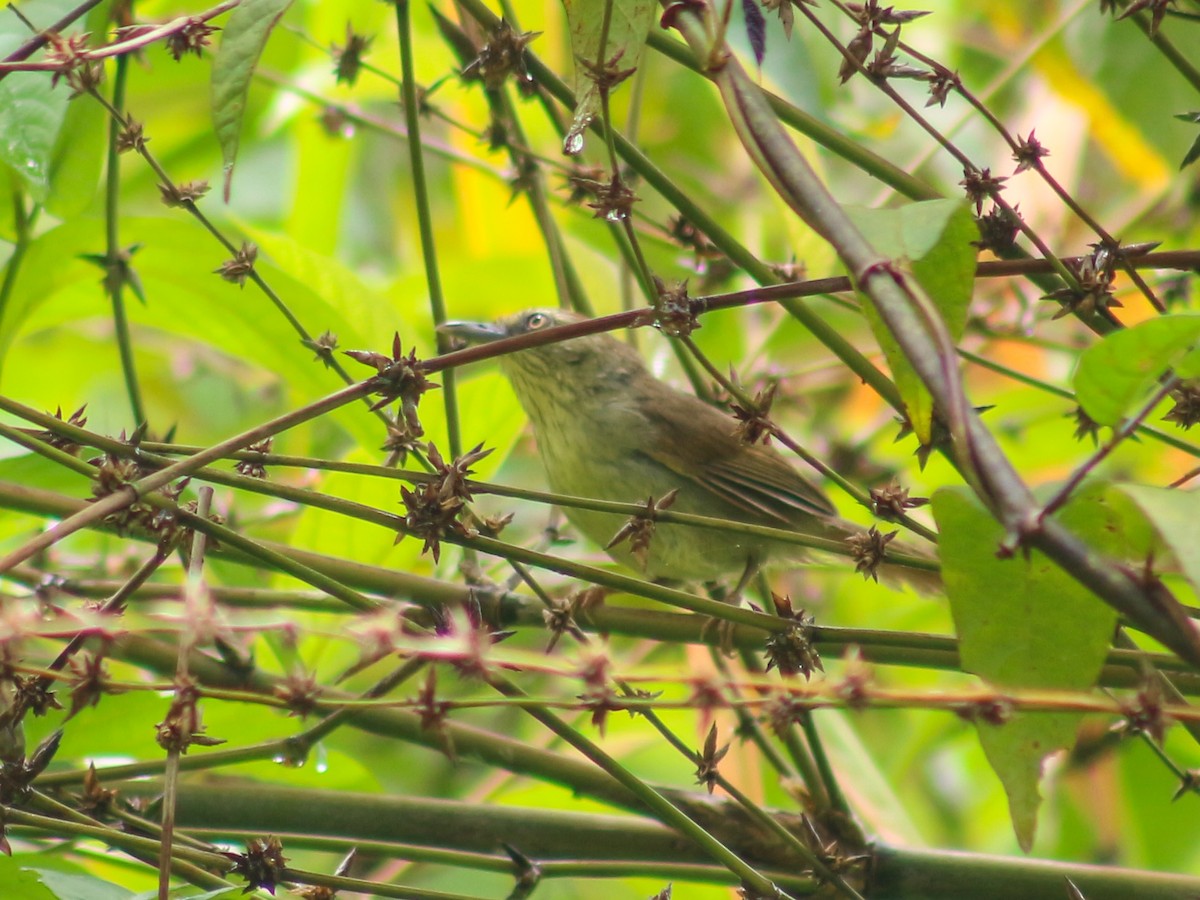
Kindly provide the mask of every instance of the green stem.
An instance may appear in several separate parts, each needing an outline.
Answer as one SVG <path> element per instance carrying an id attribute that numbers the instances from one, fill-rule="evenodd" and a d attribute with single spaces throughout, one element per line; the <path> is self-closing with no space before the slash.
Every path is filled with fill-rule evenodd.
<path id="1" fill-rule="evenodd" d="M 940 199 L 944 194 L 907 171 L 867 149 L 859 142 L 839 132 L 816 117 L 809 114 L 775 94 L 760 88 L 762 95 L 780 121 L 909 198 L 915 200 Z M 699 74 L 703 74 L 702 69 L 688 46 L 653 28 L 648 39 L 648 45 L 665 56 Z"/>
<path id="2" fill-rule="evenodd" d="M 922 900 L 959 900 L 966 897 L 980 897 L 985 890 L 989 900 L 1060 900 L 1069 894 L 1064 889 L 1069 878 L 1087 900 L 1128 900 L 1135 897 L 1157 900 L 1190 900 L 1200 894 L 1200 879 L 1191 876 L 1035 859 L 1013 859 L 973 853 L 952 853 L 895 847 L 882 843 L 875 846 L 868 896 L 918 898 Z"/>
<path id="3" fill-rule="evenodd" d="M 117 56 L 113 85 L 112 108 L 119 113 L 109 119 L 105 205 L 106 239 L 105 283 L 109 290 L 113 314 L 114 330 L 131 411 L 135 428 L 148 421 L 137 374 L 124 297 L 124 289 L 131 274 L 130 262 L 124 255 L 119 239 L 120 166 L 117 142 L 123 128 L 121 114 L 124 108 L 129 56 Z"/>
<path id="4" fill-rule="evenodd" d="M 933 398 L 950 431 L 959 472 L 1007 531 L 1009 548 L 1032 546 L 1043 551 L 1071 576 L 1194 666 L 1200 667 L 1200 634 L 1167 590 L 1155 590 L 1153 596 L 1113 561 L 1100 556 L 1056 520 L 1042 517 L 1037 500 L 967 401 L 957 365 L 957 348 L 928 297 L 867 242 L 791 142 L 732 53 L 714 77 L 732 121 L 750 156 L 797 214 L 830 241 L 871 302 Z M 676 23 L 700 58 L 711 54 L 702 20 L 691 10 L 679 14 Z"/>
<path id="5" fill-rule="evenodd" d="M 36 220 L 36 211 L 27 216 L 24 205 L 25 200 L 24 193 L 16 187 L 16 175 L 10 175 L 9 179 L 14 183 L 11 194 L 13 205 L 13 222 L 14 240 L 12 250 L 5 266 L 3 278 L 0 282 L 0 324 L 6 332 L 17 328 L 17 323 L 5 321 L 14 288 L 31 241 L 31 232 Z"/>
<path id="6" fill-rule="evenodd" d="M 241 449 L 368 396 L 373 391 L 369 381 L 351 385 L 327 397 L 220 442 L 196 454 L 149 475 L 93 503 L 13 550 L 0 559 L 0 573 L 48 548 L 69 535 L 98 522 L 177 479 L 188 475 L 232 451 Z"/>
<path id="7" fill-rule="evenodd" d="M 414 68 L 414 51 L 409 0 L 396 0 L 395 6 L 401 63 L 401 101 L 405 118 L 414 196 L 426 282 L 434 325 L 442 325 L 447 319 L 433 228 L 433 219 L 421 140 L 419 103 Z M 443 375 L 442 392 L 446 419 L 448 444 L 451 457 L 456 458 L 462 455 L 462 442 L 454 373 L 448 372 Z M 448 339 L 439 333 L 437 337 L 439 353 L 449 349 Z"/>
<path id="8" fill-rule="evenodd" d="M 614 133 L 611 138 L 620 157 L 717 246 L 733 262 L 760 284 L 773 284 L 779 280 L 770 267 L 761 262 L 714 218 L 695 202 L 640 150 L 620 133 Z M 901 409 L 902 405 L 898 392 L 890 380 L 838 331 L 799 300 L 783 301 L 783 306 L 820 341 L 845 363 L 856 375 L 875 390 L 894 408 Z M 529 68 L 539 85 L 567 108 L 575 109 L 576 96 L 559 77 L 534 54 L 527 53 Z M 500 23 L 498 17 L 479 0 L 460 0 L 460 7 L 487 28 L 497 28 Z M 597 120 L 591 127 L 603 134 L 603 124 Z"/>
<path id="9" fill-rule="evenodd" d="M 640 800 L 651 813 L 663 823 L 680 831 L 707 855 L 739 876 L 745 885 L 763 896 L 778 897 L 783 894 L 776 885 L 691 818 L 664 795 L 636 776 L 609 754 L 547 710 L 535 708 L 528 712 L 544 726 L 576 749 Z M 492 674 L 487 680 L 504 696 L 522 696 L 523 692 L 508 680 Z"/>
<path id="10" fill-rule="evenodd" d="M 505 591 L 473 589 L 389 568 L 364 565 L 307 551 L 260 542 L 313 569 L 360 590 L 392 596 L 404 596 L 422 605 L 455 608 L 476 602 L 491 622 L 499 627 L 544 625 L 542 604 Z M 949 671 L 961 670 L 956 642 L 951 636 L 817 625 L 811 637 L 824 655 L 840 655 L 852 647 L 860 649 L 865 662 Z M 611 633 L 671 643 L 714 644 L 723 639 L 705 618 L 657 610 L 637 609 L 608 604 L 589 610 L 581 626 L 601 634 Z M 1106 687 L 1135 688 L 1143 683 L 1142 664 L 1144 660 L 1167 673 L 1187 696 L 1200 696 L 1200 677 L 1174 656 L 1110 649 L 1099 683 Z M 37 515 L 64 518 L 85 507 L 84 502 L 40 489 L 0 481 L 0 508 Z M 761 650 L 765 628 L 778 627 L 778 619 L 731 629 L 727 641 L 739 650 Z M 106 596 L 121 586 L 117 583 L 68 580 L 60 589 L 85 596 Z M 4 577 L 36 588 L 46 580 L 24 566 L 6 573 Z M 136 595 L 166 600 L 177 595 L 177 591 L 151 584 L 137 590 Z M 254 559 L 221 548 L 213 552 L 237 564 L 259 566 Z M 326 607 L 322 611 L 345 612 L 349 607 Z"/>

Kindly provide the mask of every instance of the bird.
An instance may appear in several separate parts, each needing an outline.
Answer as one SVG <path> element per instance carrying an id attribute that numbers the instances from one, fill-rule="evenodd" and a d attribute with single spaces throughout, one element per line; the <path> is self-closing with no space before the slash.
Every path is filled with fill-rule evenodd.
<path id="1" fill-rule="evenodd" d="M 843 540 L 865 529 L 840 518 L 825 492 L 794 468 L 776 448 L 746 441 L 738 435 L 738 421 L 713 406 L 654 377 L 635 348 L 606 332 L 528 348 L 499 357 L 499 364 L 530 421 L 551 491 L 575 497 L 646 504 L 671 496 L 671 511 L 790 530 L 810 537 Z M 614 540 L 630 520 L 621 514 L 564 506 L 566 517 L 579 531 L 621 563 L 655 580 L 695 583 L 717 582 L 740 574 L 736 594 L 756 571 L 773 560 L 786 560 L 804 556 L 804 549 L 794 543 L 676 523 L 657 523 L 647 544 Z M 586 320 L 579 313 L 553 308 L 528 309 L 492 322 L 453 321 L 441 325 L 439 332 L 469 343 L 486 343 Z"/>

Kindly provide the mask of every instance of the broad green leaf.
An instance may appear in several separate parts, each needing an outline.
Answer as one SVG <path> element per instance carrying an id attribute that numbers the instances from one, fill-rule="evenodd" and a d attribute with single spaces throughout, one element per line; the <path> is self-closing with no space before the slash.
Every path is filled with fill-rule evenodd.
<path id="1" fill-rule="evenodd" d="M 584 143 L 583 135 L 589 125 L 601 112 L 601 97 L 595 81 L 587 69 L 609 66 L 618 71 L 633 70 L 638 66 L 647 36 L 656 16 L 658 5 L 650 0 L 563 0 L 567 15 L 575 64 L 575 84 L 576 104 L 573 122 L 564 139 L 564 152 L 574 157 L 582 152 Z M 607 35 L 602 32 L 607 8 L 611 4 L 611 15 Z"/>
<path id="2" fill-rule="evenodd" d="M 1185 375 L 1194 365 L 1197 357 L 1188 355 L 1200 339 L 1200 314 L 1180 314 L 1157 317 L 1111 334 L 1089 348 L 1081 355 L 1073 380 L 1076 398 L 1085 413 L 1099 425 L 1116 426 L 1131 412 L 1134 406 L 1145 399 L 1157 381 L 1172 367 L 1183 363 Z"/>
<path id="3" fill-rule="evenodd" d="M 89 875 L 67 873 L 51 869 L 33 870 L 44 887 L 48 888 L 55 900 L 129 900 L 133 893 L 127 889 Z"/>
<path id="4" fill-rule="evenodd" d="M 272 29 L 292 0 L 244 0 L 234 10 L 224 28 L 220 46 L 214 60 L 211 87 L 212 111 L 215 129 L 222 150 L 224 169 L 224 196 L 228 202 L 233 169 L 237 155 L 248 90 L 255 67 Z"/>
<path id="5" fill-rule="evenodd" d="M 79 258 L 81 254 L 96 251 L 103 248 L 103 225 L 98 221 L 76 220 L 50 229 L 29 242 L 0 323 L 0 368 L 6 363 L 10 344 L 31 314 L 50 297 L 67 285 L 90 279 L 93 285 L 99 285 L 100 270 Z"/>
<path id="6" fill-rule="evenodd" d="M 1124 484 L 1114 486 L 1113 491 L 1121 493 L 1136 505 L 1148 520 L 1160 539 L 1171 551 L 1193 588 L 1200 593 L 1200 555 L 1195 551 L 1200 545 L 1200 518 L 1197 514 L 1197 501 L 1194 493 L 1178 490 L 1143 485 Z"/>
<path id="7" fill-rule="evenodd" d="M 341 388 L 343 381 L 316 361 L 281 314 L 253 287 L 241 289 L 212 273 L 226 253 L 217 244 L 199 240 L 196 226 L 182 217 L 126 218 L 122 226 L 123 239 L 143 246 L 132 262 L 144 285 L 149 303 L 130 310 L 132 325 L 204 343 L 246 363 L 270 382 L 286 387 L 288 395 L 280 400 L 294 406 Z M 428 326 L 403 325 L 390 310 L 390 305 L 335 261 L 306 251 L 281 237 L 262 234 L 257 266 L 300 322 L 315 336 L 327 329 L 339 336 L 341 348 L 390 348 L 391 332 L 399 326 L 408 347 L 413 333 L 430 334 Z M 103 235 L 101 220 L 66 224 L 36 239 L 13 292 L 14 316 L 4 320 L 0 339 L 6 371 L 23 364 L 29 369 L 37 331 L 74 326 L 82 320 L 111 314 L 93 266 L 78 260 L 79 254 L 93 251 Z M 380 422 L 358 404 L 335 411 L 328 419 L 344 428 L 360 446 L 377 447 L 382 443 Z M 184 433 L 192 435 L 241 411 L 218 404 L 210 410 L 187 405 L 181 415 L 192 417 Z M 75 392 L 69 396 L 53 395 L 48 404 L 77 405 L 90 397 Z M 346 360 L 346 366 L 361 378 L 368 370 Z M 95 359 L 79 357 L 76 364 L 95 368 Z M 172 393 L 178 387 L 167 381 L 157 386 Z"/>
<path id="8" fill-rule="evenodd" d="M 46 208 L 53 215 L 64 220 L 75 217 L 88 207 L 96 193 L 106 146 L 106 127 L 109 120 L 105 109 L 90 98 L 80 98 L 69 105 L 50 158 L 48 192 L 46 198 Z"/>
<path id="9" fill-rule="evenodd" d="M 389 343 L 393 332 L 399 329 L 406 344 L 412 343 L 413 323 L 400 321 L 385 296 L 370 287 L 351 269 L 335 257 L 318 252 L 286 233 L 256 227 L 248 223 L 239 223 L 240 230 L 259 247 L 261 259 L 279 271 L 278 277 L 286 277 L 301 285 L 319 301 L 321 314 L 335 316 L 332 321 L 321 318 L 305 319 L 306 328 L 317 334 L 330 327 L 340 334 L 343 348 L 364 346 L 373 341 L 377 344 Z M 430 329 L 425 308 L 421 307 L 422 319 L 419 323 L 420 330 L 427 334 Z"/>
<path id="10" fill-rule="evenodd" d="M 913 203 L 894 209 L 868 209 L 848 207 L 846 211 L 854 223 L 875 249 L 911 273 L 938 309 L 952 336 L 957 340 L 963 334 L 972 293 L 977 251 L 972 242 L 978 240 L 978 231 L 967 204 L 961 201 L 945 199 Z M 928 392 L 870 302 L 863 300 L 863 310 L 884 353 L 916 434 L 923 444 L 929 443 L 932 427 L 932 401 Z"/>
<path id="11" fill-rule="evenodd" d="M 1200 377 L 1200 346 L 1196 346 L 1174 365 L 1174 373 L 1182 379 L 1192 379 Z"/>
<path id="12" fill-rule="evenodd" d="M 0 460 L 0 481 L 38 490 L 51 491 L 69 496 L 79 496 L 88 492 L 90 486 L 89 481 L 85 476 L 49 460 L 39 454 L 28 452 L 21 452 Z M 34 518 L 8 511 L 0 519 L 0 541 L 16 535 L 27 535 L 35 525 Z M 3 447 L 6 452 L 14 449 L 15 445 L 5 441 Z M 74 411 L 68 409 L 64 414 L 64 418 Z"/>
<path id="13" fill-rule="evenodd" d="M 38 878 L 39 873 L 20 864 L 27 856 L 19 853 L 15 858 L 0 854 L 0 884 L 4 884 L 4 896 L 9 900 L 57 900 L 56 896 Z"/>
<path id="14" fill-rule="evenodd" d="M 362 148 L 359 143 L 351 140 L 332 140 L 322 124 L 315 120 L 301 119 L 291 124 L 295 157 L 292 193 L 304 201 L 293 204 L 283 228 L 284 232 L 298 244 L 329 256 L 336 252 L 350 173 L 355 169 L 354 160 Z M 320 190 L 313 190 L 312 185 L 321 185 Z"/>
<path id="15" fill-rule="evenodd" d="M 46 209 L 59 219 L 68 220 L 83 212 L 89 205 L 97 192 L 102 162 L 107 151 L 106 132 L 110 119 L 106 108 L 88 98 L 69 103 L 51 158 L 49 174 L 49 191 L 46 201 Z M 92 46 L 103 44 L 109 19 L 111 3 L 102 3 L 87 15 L 85 29 L 92 34 Z M 66 7 L 75 5 L 65 1 Z"/>
<path id="16" fill-rule="evenodd" d="M 943 578 L 959 638 L 962 667 L 998 688 L 1086 690 L 1094 684 L 1103 664 L 1116 618 L 1116 613 L 1039 552 L 1003 560 L 995 556 L 1004 531 L 965 488 L 947 488 L 934 493 L 933 509 L 938 525 Z M 1026 852 L 1032 847 L 1040 801 L 1038 787 L 1044 758 L 1049 754 L 1072 744 L 1080 716 L 1075 714 L 1017 713 L 1001 726 L 979 723 L 980 742 L 1008 797 L 1010 814 L 1019 844 Z M 1123 516 L 1107 501 L 1102 490 L 1092 490 L 1076 499 L 1063 513 L 1064 520 L 1085 530 L 1084 538 L 1104 549 L 1126 541 Z"/>

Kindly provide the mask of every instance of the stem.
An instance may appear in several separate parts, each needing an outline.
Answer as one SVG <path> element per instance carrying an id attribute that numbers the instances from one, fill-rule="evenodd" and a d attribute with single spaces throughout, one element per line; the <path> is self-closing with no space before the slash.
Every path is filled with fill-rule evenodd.
<path id="1" fill-rule="evenodd" d="M 864 239 L 789 139 L 732 53 L 712 75 L 737 131 L 752 159 L 800 217 L 832 243 L 930 393 L 951 434 L 958 471 L 1010 535 L 1011 546 L 1035 546 L 1106 602 L 1194 666 L 1200 667 L 1200 634 L 1165 590 L 1151 596 L 1112 561 L 1099 556 L 1061 524 L 1041 516 L 1037 501 L 968 402 L 957 366 L 957 347 L 928 297 Z M 678 16 L 676 22 L 699 59 L 713 58 L 699 14 L 689 9 Z"/>
<path id="2" fill-rule="evenodd" d="M 105 203 L 106 237 L 105 284 L 110 293 L 115 334 L 121 362 L 121 366 L 135 428 L 148 422 L 137 374 L 124 297 L 124 288 L 130 276 L 129 262 L 121 248 L 119 234 L 120 170 L 118 138 L 123 128 L 123 115 L 128 68 L 128 56 L 122 55 L 117 58 L 113 85 L 112 108 L 118 113 L 109 120 Z"/>

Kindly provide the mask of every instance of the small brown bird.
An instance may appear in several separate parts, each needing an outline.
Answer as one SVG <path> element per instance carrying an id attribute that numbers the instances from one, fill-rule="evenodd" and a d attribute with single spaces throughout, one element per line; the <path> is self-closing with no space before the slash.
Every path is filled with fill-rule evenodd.
<path id="1" fill-rule="evenodd" d="M 800 474 L 773 448 L 743 442 L 735 433 L 738 422 L 697 398 L 668 386 L 650 373 L 636 349 L 608 334 L 596 334 L 504 355 L 498 361 L 532 423 L 551 489 L 556 493 L 603 500 L 640 503 L 678 491 L 670 510 L 795 531 L 837 541 L 863 529 L 838 518 L 833 506 L 820 489 Z M 803 557 L 804 549 L 793 544 L 697 527 L 658 523 L 646 550 L 635 558 L 628 541 L 608 549 L 613 558 L 650 577 L 702 582 L 741 574 L 743 579 L 770 559 Z M 441 331 L 477 344 L 581 321 L 581 315 L 556 309 L 534 309 L 490 323 L 450 322 Z M 565 507 L 566 516 L 586 537 L 606 547 L 628 519 L 617 514 Z"/>

